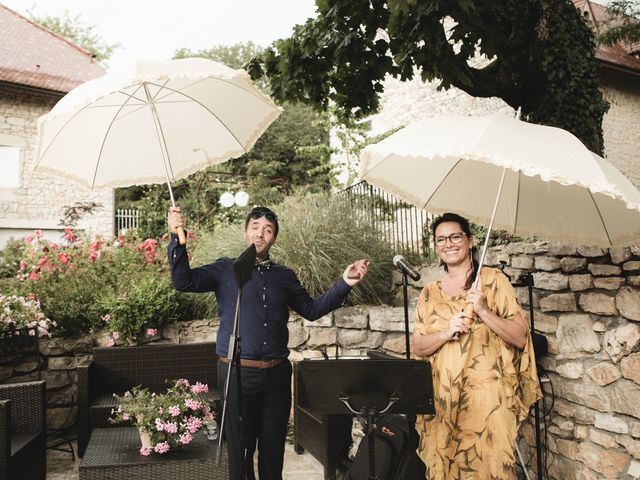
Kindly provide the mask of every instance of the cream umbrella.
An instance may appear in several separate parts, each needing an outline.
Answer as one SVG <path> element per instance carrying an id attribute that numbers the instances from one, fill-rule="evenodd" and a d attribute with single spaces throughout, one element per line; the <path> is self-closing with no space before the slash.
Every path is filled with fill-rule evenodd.
<path id="1" fill-rule="evenodd" d="M 122 69 L 78 86 L 59 101 L 50 112 L 39 119 L 39 138 L 36 170 L 61 176 L 90 188 L 124 187 L 129 185 L 167 182 L 172 203 L 175 207 L 171 183 L 206 167 L 245 154 L 281 112 L 280 108 L 254 86 L 247 73 L 204 58 L 191 58 L 165 61 L 137 61 Z"/>
<path id="2" fill-rule="evenodd" d="M 361 178 L 394 194 L 418 207 L 436 213 L 448 211 L 459 213 L 476 223 L 506 230 L 510 234 L 524 237 L 533 236 L 579 244 L 604 246 L 627 245 L 640 240 L 640 193 L 626 177 L 607 161 L 590 151 L 572 134 L 562 129 L 529 123 L 504 115 L 498 114 L 478 117 L 434 117 L 415 122 L 376 144 L 367 146 L 361 153 Z M 482 267 L 487 245 L 486 241 L 480 261 Z"/>

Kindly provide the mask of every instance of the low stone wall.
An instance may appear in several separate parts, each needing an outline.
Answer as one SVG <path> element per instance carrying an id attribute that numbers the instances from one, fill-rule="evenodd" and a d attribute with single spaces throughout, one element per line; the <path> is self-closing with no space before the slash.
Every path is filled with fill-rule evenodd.
<path id="1" fill-rule="evenodd" d="M 504 270 L 515 282 L 523 273 L 532 272 L 534 281 L 533 302 L 536 329 L 549 340 L 549 352 L 541 361 L 548 382 L 543 382 L 546 409 L 553 407 L 545 419 L 546 427 L 548 476 L 552 479 L 630 479 L 640 477 L 640 253 L 639 247 L 608 250 L 551 243 L 526 243 L 494 248 L 487 255 L 487 265 L 497 266 L 501 260 L 505 265 Z M 405 354 L 404 323 L 404 308 L 390 306 L 368 307 L 343 307 L 313 323 L 292 314 L 289 322 L 291 357 L 293 361 L 326 355 L 365 355 L 368 350 L 380 350 L 401 357 Z M 53 339 L 41 341 L 41 357 L 19 357 L 0 360 L 0 382 L 29 380 L 41 377 L 47 381 L 49 428 L 58 428 L 75 423 L 77 391 L 76 366 L 89 361 L 93 345 L 105 345 L 106 339 L 84 336 L 69 340 Z M 162 330 L 158 341 L 186 343 L 215 340 L 218 324 L 217 320 L 197 320 L 173 325 Z M 442 276 L 443 272 L 433 264 L 421 268 L 422 280 L 409 283 L 411 331 L 416 301 L 421 288 L 428 282 Z M 535 466 L 534 431 L 531 421 L 521 429 L 526 442 L 520 444 L 531 466 Z M 402 300 L 401 277 L 395 273 L 392 287 L 400 305 Z M 517 288 L 517 295 L 529 315 L 527 287 Z"/>

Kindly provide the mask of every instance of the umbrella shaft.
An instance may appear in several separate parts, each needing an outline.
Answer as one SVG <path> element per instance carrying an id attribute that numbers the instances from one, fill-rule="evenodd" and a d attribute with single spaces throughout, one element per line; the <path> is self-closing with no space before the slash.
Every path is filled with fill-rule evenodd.
<path id="1" fill-rule="evenodd" d="M 485 240 L 476 276 L 473 286 L 474 289 L 478 287 L 479 275 L 481 270 L 483 266 L 493 225 L 496 214 L 497 209 L 501 195 L 501 193 L 505 178 L 507 169 L 508 168 L 504 167 L 498 189 L 489 226 L 487 231 Z"/>
<path id="2" fill-rule="evenodd" d="M 175 207 L 175 200 L 170 182 L 169 171 L 169 166 L 170 162 L 169 155 L 160 121 L 153 99 L 150 94 L 147 83 L 143 81 L 143 86 L 147 99 L 150 108 L 153 116 L 160 146 L 162 153 L 166 179 L 171 201 L 173 207 Z"/>

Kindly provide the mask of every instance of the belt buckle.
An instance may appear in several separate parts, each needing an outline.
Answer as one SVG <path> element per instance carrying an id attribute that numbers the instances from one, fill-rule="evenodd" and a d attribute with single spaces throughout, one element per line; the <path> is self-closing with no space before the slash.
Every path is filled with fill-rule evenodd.
<path id="1" fill-rule="evenodd" d="M 272 367 L 273 359 L 269 360 L 260 360 L 260 364 L 259 368 L 261 369 L 270 368 Z"/>

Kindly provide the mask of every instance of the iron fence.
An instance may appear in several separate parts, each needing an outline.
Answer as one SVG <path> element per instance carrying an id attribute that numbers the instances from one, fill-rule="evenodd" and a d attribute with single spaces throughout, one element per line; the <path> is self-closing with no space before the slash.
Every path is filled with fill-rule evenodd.
<path id="1" fill-rule="evenodd" d="M 405 254 L 419 255 L 424 258 L 432 257 L 432 251 L 429 241 L 429 223 L 431 219 L 427 212 L 405 202 L 377 187 L 362 181 L 340 192 L 352 203 L 357 217 L 371 225 L 382 234 L 395 251 Z"/>
<path id="2" fill-rule="evenodd" d="M 135 209 L 117 209 L 115 213 L 115 219 L 116 235 L 124 231 L 134 230 L 138 228 L 139 224 L 139 210 Z"/>

